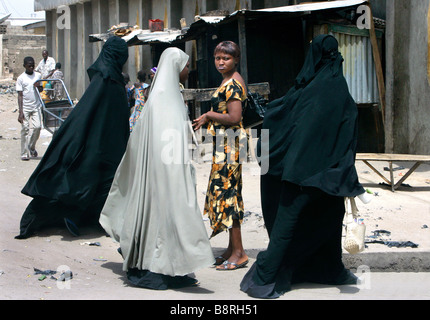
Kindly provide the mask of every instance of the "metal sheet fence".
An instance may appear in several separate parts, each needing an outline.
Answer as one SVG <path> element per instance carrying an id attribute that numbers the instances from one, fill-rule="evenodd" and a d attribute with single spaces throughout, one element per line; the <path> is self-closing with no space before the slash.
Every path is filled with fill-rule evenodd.
<path id="1" fill-rule="evenodd" d="M 377 78 L 374 63 L 370 38 L 365 36 L 347 34 L 343 33 L 333 32 L 334 37 L 339 41 L 339 50 L 345 60 L 343 66 L 344 75 L 348 84 L 351 94 L 357 104 L 370 104 L 379 102 L 379 98 Z"/>

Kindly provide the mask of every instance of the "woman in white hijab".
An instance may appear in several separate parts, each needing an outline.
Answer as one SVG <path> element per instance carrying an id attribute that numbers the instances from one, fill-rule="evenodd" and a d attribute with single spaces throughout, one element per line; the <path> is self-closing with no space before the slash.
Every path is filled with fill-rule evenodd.
<path id="1" fill-rule="evenodd" d="M 127 149 L 116 172 L 111 189 L 100 218 L 100 223 L 108 234 L 120 244 L 120 252 L 124 258 L 123 269 L 133 285 L 153 289 L 164 289 L 194 285 L 198 281 L 187 275 L 199 269 L 211 266 L 214 262 L 214 258 L 205 226 L 198 206 L 195 185 L 194 169 L 188 151 L 188 137 L 190 133 L 187 111 L 178 82 L 184 82 L 188 75 L 188 55 L 176 48 L 168 48 L 161 55 L 157 71 L 149 93 L 149 97 L 130 137 Z"/>

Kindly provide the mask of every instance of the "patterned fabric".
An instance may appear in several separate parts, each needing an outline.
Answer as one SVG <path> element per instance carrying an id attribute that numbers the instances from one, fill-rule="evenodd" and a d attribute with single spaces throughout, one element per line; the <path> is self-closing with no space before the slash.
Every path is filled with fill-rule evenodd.
<path id="1" fill-rule="evenodd" d="M 143 83 L 141 87 L 136 87 L 134 88 L 135 100 L 135 104 L 132 113 L 130 117 L 130 131 L 131 133 L 141 113 L 145 103 L 145 98 L 144 94 L 146 89 L 149 85 Z"/>
<path id="2" fill-rule="evenodd" d="M 134 104 L 132 107 L 131 103 L 131 100 L 134 99 L 134 86 L 128 87 L 127 85 L 126 87 L 126 91 L 128 104 L 129 108 L 134 108 Z"/>
<path id="3" fill-rule="evenodd" d="M 209 180 L 204 209 L 204 214 L 208 214 L 213 231 L 211 237 L 231 228 L 233 224 L 233 220 L 238 220 L 241 224 L 243 220 L 244 209 L 242 195 L 242 166 L 241 161 L 247 157 L 246 149 L 247 137 L 245 130 L 240 121 L 239 125 L 227 127 L 219 123 L 211 121 L 208 125 L 208 133 L 213 136 L 213 162 Z M 243 104 L 247 97 L 243 88 L 238 81 L 232 79 L 217 89 L 211 99 L 212 111 L 224 114 L 228 112 L 227 107 L 227 102 L 232 99 L 240 100 Z"/>

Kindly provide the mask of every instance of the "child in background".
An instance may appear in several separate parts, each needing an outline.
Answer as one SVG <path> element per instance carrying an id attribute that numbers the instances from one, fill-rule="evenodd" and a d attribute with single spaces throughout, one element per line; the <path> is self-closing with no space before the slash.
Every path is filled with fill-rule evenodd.
<path id="1" fill-rule="evenodd" d="M 22 126 L 21 133 L 21 160 L 27 161 L 32 157 L 37 157 L 38 155 L 35 148 L 37 140 L 39 139 L 41 128 L 41 103 L 36 91 L 37 90 L 41 91 L 42 87 L 36 83 L 41 79 L 41 74 L 34 71 L 35 65 L 34 59 L 31 57 L 24 57 L 24 65 L 25 71 L 18 78 L 16 84 L 16 90 L 18 93 L 18 101 L 19 111 L 18 122 L 20 122 Z M 31 125 L 32 130 L 29 129 Z"/>

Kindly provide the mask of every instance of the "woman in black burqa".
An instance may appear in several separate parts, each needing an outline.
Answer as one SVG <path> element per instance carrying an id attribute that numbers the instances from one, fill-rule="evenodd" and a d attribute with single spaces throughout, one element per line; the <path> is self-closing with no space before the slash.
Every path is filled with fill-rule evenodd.
<path id="1" fill-rule="evenodd" d="M 269 129 L 268 154 L 260 160 L 269 162 L 267 174 L 261 176 L 261 196 L 263 215 L 270 240 L 267 250 L 259 253 L 256 261 L 245 276 L 241 283 L 241 290 L 254 297 L 263 298 L 276 298 L 291 289 L 291 284 L 301 282 L 312 282 L 336 285 L 356 283 L 357 278 L 345 268 L 342 262 L 342 250 L 341 246 L 342 224 L 345 211 L 344 197 L 352 197 L 364 193 L 364 189 L 359 182 L 355 167 L 355 155 L 357 139 L 357 107 L 349 92 L 342 70 L 343 59 L 338 50 L 337 39 L 328 35 L 320 35 L 312 41 L 303 67 L 295 81 L 295 85 L 281 98 L 272 102 L 268 106 L 262 129 Z M 265 147 L 260 139 L 259 144 L 260 151 Z"/>
<path id="2" fill-rule="evenodd" d="M 105 43 L 98 58 L 87 71 L 91 82 L 77 105 L 55 134 L 47 150 L 39 164 L 22 190 L 22 193 L 33 198 L 24 212 L 20 224 L 20 234 L 14 238 L 22 239 L 29 237 L 35 232 L 45 227 L 56 226 L 65 224 L 71 233 L 77 236 L 80 226 L 87 226 L 98 223 L 100 213 L 106 199 L 117 167 L 125 151 L 129 135 L 129 113 L 124 80 L 122 74 L 122 68 L 128 58 L 128 48 L 126 43 L 123 39 L 116 37 L 111 37 Z"/>

